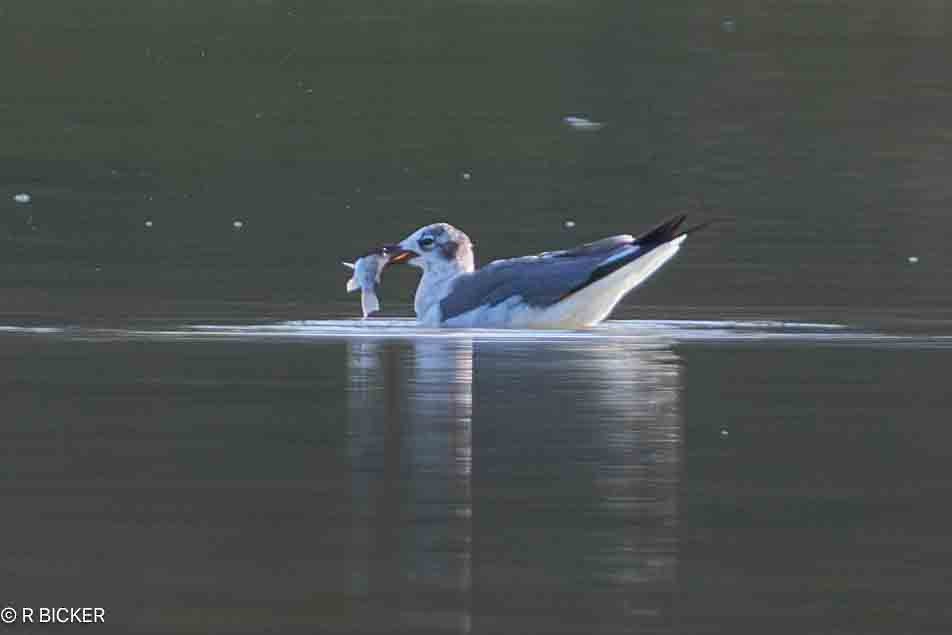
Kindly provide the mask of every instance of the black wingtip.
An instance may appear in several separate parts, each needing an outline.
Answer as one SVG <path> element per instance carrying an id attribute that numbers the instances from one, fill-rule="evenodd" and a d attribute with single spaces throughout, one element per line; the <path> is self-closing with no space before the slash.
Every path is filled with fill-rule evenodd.
<path id="1" fill-rule="evenodd" d="M 709 220 L 695 225 L 687 228 L 679 232 L 675 237 L 676 238 L 688 235 L 704 229 L 716 222 L 715 220 Z"/>
<path id="2" fill-rule="evenodd" d="M 680 214 L 676 216 L 637 237 L 633 243 L 648 246 L 655 246 L 666 243 L 688 232 L 678 233 L 678 230 L 687 218 L 687 214 Z"/>
<path id="3" fill-rule="evenodd" d="M 679 214 L 639 236 L 630 244 L 638 247 L 622 257 L 614 257 L 594 269 L 586 281 L 572 289 L 562 297 L 566 297 L 609 275 L 636 260 L 652 250 L 695 230 L 698 226 L 683 231 L 679 233 L 679 229 L 687 218 L 687 214 Z"/>

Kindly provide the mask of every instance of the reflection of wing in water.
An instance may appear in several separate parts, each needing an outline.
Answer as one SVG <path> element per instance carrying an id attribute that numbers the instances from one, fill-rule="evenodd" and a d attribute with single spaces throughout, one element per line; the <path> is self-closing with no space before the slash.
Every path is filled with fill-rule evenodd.
<path id="1" fill-rule="evenodd" d="M 353 590 L 368 603 L 366 614 L 386 627 L 398 623 L 414 632 L 434 628 L 456 632 L 481 631 L 480 621 L 502 615 L 528 614 L 525 631 L 560 632 L 597 611 L 603 623 L 637 627 L 640 620 L 655 624 L 661 609 L 658 598 L 671 593 L 675 580 L 680 429 L 680 369 L 677 357 L 664 341 L 649 338 L 632 341 L 507 341 L 419 338 L 389 341 L 355 340 L 350 344 L 350 448 L 355 516 L 354 545 L 367 567 L 354 574 Z M 605 591 L 586 593 L 586 605 L 563 600 L 581 585 Z M 480 611 L 472 598 L 490 598 Z"/>
<path id="2" fill-rule="evenodd" d="M 588 349 L 579 370 L 605 379 L 590 385 L 589 409 L 597 424 L 598 437 L 596 441 L 604 456 L 596 465 L 595 482 L 603 506 L 637 523 L 637 530 L 623 534 L 623 543 L 616 545 L 617 553 L 629 554 L 625 561 L 613 561 L 613 555 L 608 553 L 605 569 L 614 579 L 635 582 L 674 581 L 676 557 L 677 490 L 680 465 L 681 417 L 678 407 L 680 380 L 676 357 L 669 350 L 641 350 L 636 354 L 605 346 Z"/>
<path id="3" fill-rule="evenodd" d="M 681 420 L 679 411 L 680 368 L 676 354 L 661 340 L 633 342 L 580 342 L 551 345 L 500 343 L 477 346 L 474 416 L 473 517 L 474 554 L 474 589 L 493 588 L 502 613 L 519 610 L 547 617 L 531 622 L 536 632 L 562 632 L 568 622 L 585 623 L 586 615 L 597 614 L 605 626 L 616 622 L 635 633 L 641 626 L 654 628 L 664 611 L 659 599 L 675 591 L 677 555 L 677 501 Z M 588 595 L 586 604 L 559 601 L 558 597 L 570 597 L 579 586 L 601 590 Z M 521 563 L 545 563 L 544 569 Z M 473 627 L 480 631 L 478 612 Z M 491 563 L 483 554 L 494 554 Z"/>

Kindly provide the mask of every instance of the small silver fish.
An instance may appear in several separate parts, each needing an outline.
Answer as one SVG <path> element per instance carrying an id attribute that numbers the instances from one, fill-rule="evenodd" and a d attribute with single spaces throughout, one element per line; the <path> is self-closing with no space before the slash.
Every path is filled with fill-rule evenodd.
<path id="1" fill-rule="evenodd" d="M 381 309 L 376 293 L 377 286 L 380 281 L 380 276 L 383 269 L 389 261 L 389 255 L 371 253 L 358 259 L 355 263 L 342 262 L 342 264 L 355 272 L 347 282 L 346 289 L 348 293 L 361 288 L 361 304 L 364 318 Z"/>

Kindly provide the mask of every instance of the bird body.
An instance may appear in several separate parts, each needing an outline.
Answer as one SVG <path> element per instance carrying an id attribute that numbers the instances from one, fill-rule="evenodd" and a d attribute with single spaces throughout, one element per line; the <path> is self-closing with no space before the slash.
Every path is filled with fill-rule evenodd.
<path id="1" fill-rule="evenodd" d="M 517 294 L 493 306 L 479 306 L 461 314 L 449 317 L 438 323 L 434 320 L 423 322 L 433 326 L 482 328 L 496 328 L 501 327 L 535 329 L 575 329 L 594 325 L 606 319 L 617 304 L 629 291 L 646 279 L 677 252 L 685 237 L 683 236 L 625 265 L 602 278 L 582 288 L 547 306 L 534 306 Z M 464 279 L 460 279 L 459 284 L 466 284 Z"/>
<path id="2" fill-rule="evenodd" d="M 495 261 L 479 269 L 475 269 L 472 244 L 465 234 L 451 225 L 439 223 L 420 228 L 400 243 L 386 248 L 390 263 L 406 262 L 424 270 L 413 303 L 420 325 L 455 328 L 503 328 L 570 329 L 592 326 L 606 319 L 620 300 L 676 254 L 690 232 L 697 228 L 681 230 L 685 218 L 681 215 L 636 238 L 629 235 L 614 236 L 566 250 Z"/>

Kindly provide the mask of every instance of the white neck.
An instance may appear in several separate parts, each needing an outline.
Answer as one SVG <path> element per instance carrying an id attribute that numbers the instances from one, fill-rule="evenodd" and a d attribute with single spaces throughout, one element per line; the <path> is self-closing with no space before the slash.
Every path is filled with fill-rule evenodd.
<path id="1" fill-rule="evenodd" d="M 414 307 L 418 320 L 423 323 L 438 322 L 439 302 L 449 294 L 453 284 L 459 276 L 473 271 L 472 258 L 465 262 L 461 262 L 457 260 L 437 262 L 425 262 L 423 268 L 423 274 L 416 291 Z"/>

